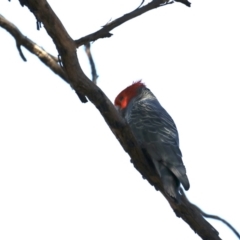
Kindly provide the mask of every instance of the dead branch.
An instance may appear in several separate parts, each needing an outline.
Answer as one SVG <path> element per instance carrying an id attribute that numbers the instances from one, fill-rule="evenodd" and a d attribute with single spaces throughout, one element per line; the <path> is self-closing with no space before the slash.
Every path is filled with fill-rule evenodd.
<path id="1" fill-rule="evenodd" d="M 180 204 L 173 202 L 164 192 L 160 179 L 147 168 L 143 154 L 126 123 L 118 114 L 116 110 L 110 101 L 101 90 L 91 81 L 87 77 L 83 72 L 78 61 L 76 51 L 76 45 L 67 32 L 58 18 L 49 5 L 46 0 L 39 0 L 37 1 L 29 0 L 24 3 L 33 13 L 40 22 L 42 22 L 48 33 L 54 42 L 61 57 L 64 69 L 68 77 L 70 84 L 74 90 L 78 93 L 86 95 L 91 102 L 95 105 L 102 115 L 110 128 L 124 149 L 131 157 L 135 167 L 156 189 L 161 191 L 178 217 L 180 217 L 203 239 L 219 240 L 218 232 L 203 218 L 200 212 L 189 203 L 187 199 L 182 195 Z"/>
<path id="2" fill-rule="evenodd" d="M 110 37 L 113 35 L 110 31 L 124 23 L 134 18 L 139 16 L 144 13 L 153 9 L 171 4 L 174 3 L 167 0 L 154 0 L 149 3 L 148 4 L 141 7 L 139 7 L 133 11 L 126 14 L 121 17 L 109 22 L 99 30 L 93 33 L 81 38 L 77 40 L 75 40 L 76 46 L 77 47 L 78 47 L 90 42 L 95 41 L 100 38 L 103 38 Z"/>
<path id="3" fill-rule="evenodd" d="M 93 83 L 97 84 L 97 79 L 98 77 L 96 69 L 95 63 L 92 56 L 91 49 L 91 44 L 89 43 L 88 42 L 85 46 L 85 51 L 88 57 L 90 66 L 91 67 L 92 79 Z"/>
<path id="4" fill-rule="evenodd" d="M 189 7 L 191 6 L 191 3 L 187 0 L 173 0 L 176 2 L 180 2 L 185 5 Z"/>
<path id="5" fill-rule="evenodd" d="M 228 222 L 224 219 L 218 216 L 210 214 L 208 214 L 203 211 L 196 205 L 192 204 L 192 206 L 196 208 L 202 215 L 203 217 L 208 218 L 214 219 L 222 222 L 233 231 L 236 236 L 240 239 L 240 235 L 234 227 Z M 184 198 L 188 199 L 187 198 L 182 188 L 180 188 L 180 192 L 184 197 Z"/>
<path id="6" fill-rule="evenodd" d="M 109 22 L 99 30 L 93 33 L 81 38 L 77 40 L 75 40 L 76 46 L 78 47 L 85 44 L 90 42 L 95 41 L 100 38 L 105 38 L 110 37 L 113 35 L 110 31 L 124 23 L 136 17 L 137 17 L 146 12 L 154 9 L 159 7 L 166 6 L 166 5 L 174 3 L 174 1 L 166 0 L 154 0 L 152 1 L 146 5 L 142 6 L 144 2 L 145 1 L 142 1 L 139 7 L 133 11 L 126 14 L 114 20 Z M 176 2 L 180 2 L 189 7 L 191 6 L 191 3 L 187 0 L 175 0 Z"/>
<path id="7" fill-rule="evenodd" d="M 23 60 L 23 61 L 27 61 L 22 51 L 21 46 L 25 47 L 28 51 L 35 55 L 48 67 L 56 74 L 60 77 L 66 82 L 69 83 L 67 76 L 65 72 L 62 67 L 58 64 L 59 62 L 58 58 L 54 56 L 47 52 L 42 48 L 34 42 L 22 34 L 18 28 L 12 23 L 5 18 L 0 14 L 0 26 L 10 33 L 14 38 L 15 39 L 17 48 L 20 55 Z M 81 94 L 80 96 L 77 92 L 77 94 L 82 103 L 88 102 L 85 96 Z"/>

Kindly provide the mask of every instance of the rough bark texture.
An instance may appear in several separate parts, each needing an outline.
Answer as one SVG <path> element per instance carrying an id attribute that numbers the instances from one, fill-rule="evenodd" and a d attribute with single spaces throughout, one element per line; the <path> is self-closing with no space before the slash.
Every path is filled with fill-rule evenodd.
<path id="1" fill-rule="evenodd" d="M 110 101 L 101 90 L 101 89 L 86 77 L 81 68 L 78 61 L 76 51 L 76 43 L 69 35 L 58 18 L 49 5 L 46 0 L 21 0 L 21 5 L 26 5 L 29 9 L 36 17 L 37 21 L 42 22 L 48 33 L 54 42 L 61 58 L 63 69 L 67 77 L 69 83 L 76 92 L 78 94 L 86 95 L 89 100 L 93 103 L 100 112 L 108 125 L 124 149 L 130 156 L 135 167 L 142 175 L 152 185 L 163 194 L 178 217 L 181 217 L 203 240 L 219 240 L 218 232 L 203 218 L 201 213 L 195 206 L 191 204 L 183 194 L 181 196 L 181 200 L 180 204 L 175 203 L 171 198 L 164 193 L 162 184 L 158 176 L 149 169 L 145 163 L 144 156 L 125 121 L 118 114 L 112 103 Z"/>

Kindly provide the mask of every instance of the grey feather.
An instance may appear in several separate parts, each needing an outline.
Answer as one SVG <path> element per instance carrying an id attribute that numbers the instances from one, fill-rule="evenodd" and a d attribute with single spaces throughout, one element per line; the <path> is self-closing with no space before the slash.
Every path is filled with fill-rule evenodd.
<path id="1" fill-rule="evenodd" d="M 157 173 L 158 173 L 162 180 L 165 191 L 174 198 L 178 199 L 178 190 L 180 183 L 184 186 L 185 190 L 188 190 L 190 186 L 182 160 L 182 155 L 179 146 L 179 138 L 176 126 L 172 118 L 160 104 L 156 98 L 151 92 L 150 90 L 143 86 L 139 90 L 138 95 L 131 100 L 126 109 L 121 113 L 127 121 L 140 145 L 148 156 Z"/>

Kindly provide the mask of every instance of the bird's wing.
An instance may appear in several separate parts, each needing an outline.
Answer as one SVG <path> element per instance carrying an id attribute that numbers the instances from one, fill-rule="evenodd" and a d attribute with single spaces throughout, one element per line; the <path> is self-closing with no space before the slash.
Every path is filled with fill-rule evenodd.
<path id="1" fill-rule="evenodd" d="M 183 164 L 182 160 L 182 156 L 181 152 L 179 148 L 179 139 L 177 129 L 175 124 L 172 118 L 167 112 L 160 104 L 155 97 L 154 97 L 147 100 L 145 99 L 138 101 L 132 106 L 131 113 L 128 118 L 128 122 L 136 138 L 139 142 L 142 147 L 145 148 L 148 153 L 153 161 L 155 160 L 164 165 L 174 174 L 183 185 L 186 190 L 189 188 L 189 183 L 186 174 L 186 170 Z"/>
<path id="2" fill-rule="evenodd" d="M 155 100 L 147 100 L 135 102 L 131 110 L 131 114 L 129 115 L 128 122 L 135 133 L 141 134 L 141 135 L 139 140 L 143 140 L 145 142 L 160 142 L 166 145 L 176 146 L 179 150 L 179 139 L 177 129 L 175 124 L 171 117 L 155 98 Z M 180 149 L 178 155 L 181 156 Z"/>

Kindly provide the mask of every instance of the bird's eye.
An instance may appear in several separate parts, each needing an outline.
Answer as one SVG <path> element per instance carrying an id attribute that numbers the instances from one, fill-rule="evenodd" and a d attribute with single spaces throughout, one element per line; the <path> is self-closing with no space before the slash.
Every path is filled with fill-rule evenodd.
<path id="1" fill-rule="evenodd" d="M 124 97 L 122 96 L 120 96 L 119 101 L 121 102 L 122 101 Z"/>

